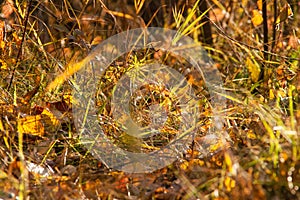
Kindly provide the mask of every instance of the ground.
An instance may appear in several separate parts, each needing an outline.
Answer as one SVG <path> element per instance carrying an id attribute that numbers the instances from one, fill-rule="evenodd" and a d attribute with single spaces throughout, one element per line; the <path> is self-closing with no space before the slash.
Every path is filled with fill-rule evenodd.
<path id="1" fill-rule="evenodd" d="M 218 199 L 300 199 L 300 138 L 300 96 L 300 58 L 300 4 L 297 0 L 281 1 L 239 1 L 158 1 L 129 0 L 83 1 L 42 1 L 36 0 L 20 1 L 6 0 L 1 5 L 0 28 L 0 174 L 0 199 Z M 116 58 L 95 81 L 97 91 L 87 94 L 88 88 L 83 89 L 96 74 L 84 66 L 89 65 L 98 45 L 112 36 L 136 28 L 147 27 L 168 28 L 188 37 L 205 50 L 212 62 L 203 77 L 198 68 L 183 57 L 150 45 L 146 48 L 129 52 Z M 102 135 L 114 145 L 128 152 L 150 154 L 167 147 L 170 142 L 179 141 L 182 148 L 177 148 L 178 156 L 175 161 L 153 171 L 144 173 L 129 173 L 125 170 L 118 170 L 104 160 L 113 155 L 114 151 L 101 152 L 100 158 L 95 152 L 96 148 L 109 149 L 108 143 L 100 143 L 97 137 L 95 146 L 85 145 L 84 135 L 93 134 L 93 129 L 79 126 L 85 122 L 86 105 L 78 101 L 78 97 L 95 100 L 97 124 L 101 126 Z M 163 67 L 151 74 L 170 84 L 163 84 L 156 80 L 137 88 L 126 102 L 113 100 L 112 96 L 132 87 L 129 83 L 120 84 L 126 75 L 131 75 L 137 81 L 152 69 L 143 67 L 155 63 L 163 64 L 178 73 L 187 84 L 176 90 L 169 86 L 174 77 L 165 75 Z M 145 137 L 136 137 L 136 125 L 145 129 L 159 127 L 160 135 L 145 133 Z M 221 89 L 213 91 L 209 87 L 209 74 L 220 75 Z M 192 104 L 198 112 L 193 119 L 184 117 L 186 105 Z M 189 127 L 194 119 L 195 123 L 189 131 L 183 133 L 180 124 Z M 118 110 L 129 101 L 129 114 Z M 189 91 L 193 91 L 196 104 L 189 100 Z M 135 122 L 134 126 L 128 125 L 128 117 Z M 190 138 L 185 143 L 180 136 Z"/>

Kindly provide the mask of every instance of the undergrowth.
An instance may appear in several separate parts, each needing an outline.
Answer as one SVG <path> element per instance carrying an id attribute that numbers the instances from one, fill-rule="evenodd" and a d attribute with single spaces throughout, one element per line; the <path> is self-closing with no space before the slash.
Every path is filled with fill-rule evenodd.
<path id="1" fill-rule="evenodd" d="M 266 35 L 263 25 L 262 1 L 206 1 L 205 10 L 201 10 L 204 1 L 146 1 L 142 0 L 126 1 L 66 1 L 41 1 L 37 0 L 19 1 L 6 0 L 1 4 L 0 29 L 0 135 L 0 199 L 117 199 L 299 199 L 300 175 L 300 134 L 300 106 L 299 102 L 300 80 L 299 64 L 300 50 L 300 5 L 298 1 L 267 1 L 267 22 L 269 33 Z M 103 125 L 104 133 L 119 147 L 134 152 L 152 152 L 167 145 L 178 134 L 178 123 L 180 123 L 180 107 L 173 102 L 179 101 L 167 89 L 155 84 L 139 89 L 132 97 L 131 115 L 140 126 L 147 127 L 153 119 L 149 115 L 151 104 L 158 105 L 158 109 L 171 110 L 166 126 L 162 129 L 163 135 L 141 140 L 124 133 L 123 127 L 113 121 L 110 100 L 114 87 L 123 75 L 132 69 L 138 69 L 145 63 L 155 61 L 170 66 L 183 74 L 187 81 L 196 92 L 201 112 L 193 141 L 174 163 L 151 173 L 143 174 L 130 174 L 110 169 L 106 163 L 95 158 L 80 140 L 81 132 L 75 128 L 72 106 L 79 104 L 72 97 L 72 92 L 77 90 L 76 73 L 84 65 L 89 53 L 100 43 L 111 36 L 129 29 L 150 27 L 151 26 L 163 27 L 179 31 L 175 41 L 183 35 L 189 36 L 204 47 L 222 75 L 224 93 L 220 94 L 225 100 L 222 115 L 224 119 L 223 130 L 226 135 L 226 141 L 208 135 L 209 131 L 214 124 L 210 95 L 207 91 L 204 79 L 188 62 L 166 52 L 151 48 L 129 53 L 119 58 L 109 66 L 99 84 L 99 91 L 95 94 L 99 111 L 99 123 Z"/>

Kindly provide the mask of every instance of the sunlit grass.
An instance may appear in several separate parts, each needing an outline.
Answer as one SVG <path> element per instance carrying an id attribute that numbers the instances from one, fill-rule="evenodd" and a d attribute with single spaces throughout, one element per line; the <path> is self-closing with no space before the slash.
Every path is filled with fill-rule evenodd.
<path id="1" fill-rule="evenodd" d="M 74 199 L 90 195 L 95 198 L 160 198 L 160 194 L 171 195 L 162 197 L 213 199 L 238 199 L 250 193 L 256 198 L 296 198 L 300 188 L 298 164 L 300 159 L 299 88 L 299 61 L 300 49 L 294 46 L 299 45 L 299 17 L 295 11 L 293 22 L 288 17 L 279 25 L 278 40 L 267 61 L 263 57 L 261 27 L 251 24 L 251 9 L 257 9 L 256 1 L 233 2 L 229 7 L 227 2 L 214 0 L 210 2 L 208 11 L 201 13 L 197 12 L 201 1 L 197 0 L 193 5 L 175 6 L 169 10 L 165 5 L 154 11 L 156 15 L 147 23 L 150 23 L 162 9 L 164 15 L 170 14 L 172 23 L 163 25 L 179 30 L 173 42 L 177 41 L 183 36 L 191 36 L 197 43 L 204 24 L 200 22 L 207 13 L 221 14 L 212 23 L 214 44 L 204 47 L 210 54 L 223 76 L 225 93 L 219 95 L 225 98 L 224 109 L 220 111 L 225 120 L 222 134 L 231 136 L 223 141 L 208 141 L 216 139 L 209 133 L 213 116 L 209 96 L 197 96 L 203 98 L 199 104 L 202 112 L 197 124 L 184 132 L 178 132 L 181 109 L 171 105 L 179 99 L 171 95 L 167 98 L 157 94 L 168 93 L 172 94 L 177 88 L 167 92 L 158 84 L 150 87 L 135 95 L 140 104 L 131 110 L 137 122 L 147 128 L 151 122 L 151 112 L 149 99 L 155 102 L 159 109 L 173 109 L 162 131 L 163 135 L 145 139 L 136 138 L 126 133 L 126 127 L 113 120 L 109 108 L 110 96 L 114 94 L 114 86 L 123 75 L 130 71 L 142 72 L 143 66 L 159 53 L 154 50 L 129 53 L 123 60 L 127 65 L 112 64 L 105 73 L 105 77 L 99 85 L 99 94 L 95 94 L 99 109 L 99 123 L 108 123 L 103 129 L 114 144 L 133 152 L 155 152 L 174 140 L 175 136 L 179 139 L 193 133 L 193 142 L 187 152 L 181 152 L 177 162 L 165 168 L 144 176 L 120 173 L 110 169 L 107 164 L 92 157 L 93 144 L 87 150 L 81 140 L 85 123 L 79 132 L 75 130 L 70 110 L 59 111 L 55 106 L 66 103 L 63 95 L 73 89 L 79 92 L 74 75 L 89 61 L 89 57 L 83 56 L 90 50 L 79 45 L 80 43 L 89 47 L 90 37 L 99 37 L 103 40 L 120 31 L 123 24 L 118 24 L 122 20 L 130 23 L 149 11 L 145 0 L 134 0 L 133 5 L 127 7 L 133 12 L 125 13 L 113 4 L 83 1 L 79 10 L 71 1 L 62 1 L 63 8 L 51 1 L 48 5 L 50 14 L 66 17 L 57 21 L 56 28 L 67 28 L 67 32 L 60 32 L 35 16 L 44 2 L 37 1 L 30 13 L 32 20 L 28 22 L 21 59 L 16 68 L 16 50 L 20 45 L 28 3 L 15 0 L 16 21 L 10 32 L 5 33 L 5 46 L 0 48 L 1 55 L 0 77 L 1 93 L 0 116 L 1 154 L 0 185 L 5 194 L 16 190 L 19 199 L 24 199 L 28 196 L 40 197 L 49 195 L 63 197 L 63 193 L 73 191 Z M 40 134 L 18 132 L 18 122 L 40 115 L 40 108 L 46 109 L 63 125 L 54 131 L 47 130 Z M 189 73 L 188 64 L 174 60 L 174 55 L 168 55 L 161 60 L 168 62 L 180 73 Z M 53 174 L 45 179 L 43 175 L 28 169 L 29 162 L 44 168 L 52 169 Z M 43 23 L 46 27 L 43 31 L 48 32 L 50 41 L 44 42 L 40 36 L 41 32 L 37 27 L 37 23 Z M 187 81 L 191 86 L 200 90 L 198 80 L 187 77 Z M 258 74 L 264 65 L 267 78 L 258 81 Z M 73 35 L 76 28 L 84 33 L 93 32 L 89 37 Z M 8 91 L 8 82 L 15 67 L 16 71 L 12 86 Z M 97 10 L 98 17 L 86 15 L 93 9 Z M 179 98 L 184 98 L 185 88 L 181 89 Z M 93 29 L 86 29 L 87 24 L 96 25 Z M 85 121 L 89 107 L 83 114 Z M 71 173 L 68 168 L 75 168 L 75 173 Z M 37 117 L 37 123 L 46 123 Z M 127 132 L 136 127 L 127 127 Z M 294 4 L 295 9 L 299 9 L 299 5 Z M 145 131 L 144 136 L 152 134 Z M 145 187 L 151 189 L 144 193 Z M 55 47 L 48 51 L 49 46 Z"/>

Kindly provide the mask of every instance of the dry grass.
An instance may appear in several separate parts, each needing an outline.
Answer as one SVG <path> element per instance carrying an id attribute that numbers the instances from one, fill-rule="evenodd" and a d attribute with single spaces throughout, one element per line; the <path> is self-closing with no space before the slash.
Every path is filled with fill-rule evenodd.
<path id="1" fill-rule="evenodd" d="M 171 91 L 156 84 L 139 89 L 132 97 L 131 117 L 141 126 L 148 127 L 152 119 L 150 113 L 152 104 L 169 111 L 167 124 L 162 129 L 163 135 L 155 135 L 146 139 L 138 139 L 124 132 L 124 127 L 113 120 L 110 101 L 113 92 L 113 88 L 123 75 L 131 69 L 138 69 L 142 63 L 157 61 L 173 68 L 185 76 L 186 80 L 196 92 L 201 113 L 199 117 L 192 143 L 185 145 L 189 148 L 172 164 L 149 174 L 128 174 L 108 168 L 104 162 L 96 159 L 80 140 L 80 132 L 74 125 L 72 113 L 72 104 L 77 105 L 71 94 L 76 88 L 76 72 L 88 54 L 96 45 L 113 35 L 132 28 L 154 26 L 176 29 L 198 41 L 203 41 L 202 19 L 206 13 L 200 13 L 197 4 L 202 1 L 178 1 L 176 5 L 171 5 L 170 1 L 118 1 L 15 1 L 7 0 L 2 5 L 0 24 L 0 170 L 0 199 L 28 199 L 138 199 L 299 199 L 300 175 L 300 134 L 300 106 L 299 102 L 300 80 L 299 62 L 300 52 L 300 4 L 296 1 L 289 1 L 294 14 L 292 19 L 283 16 L 285 11 L 289 11 L 285 1 L 278 3 L 280 20 L 274 41 L 269 33 L 269 52 L 264 52 L 263 27 L 253 23 L 253 11 L 258 9 L 255 1 L 230 2 L 222 1 L 207 1 L 212 31 L 213 44 L 202 44 L 214 61 L 216 66 L 222 74 L 224 94 L 219 94 L 226 98 L 226 104 L 221 113 L 224 118 L 224 133 L 229 134 L 225 141 L 207 135 L 212 125 L 213 112 L 210 103 L 211 99 L 202 77 L 184 60 L 155 49 L 141 50 L 117 59 L 106 71 L 99 85 L 99 91 L 95 94 L 100 118 L 105 134 L 118 146 L 131 152 L 152 152 L 166 145 L 178 134 L 180 119 L 180 106 L 177 97 L 172 96 Z M 268 23 L 271 33 L 276 20 L 273 18 L 274 1 L 268 1 Z M 264 79 L 259 79 L 259 72 L 264 69 Z M 61 82 L 53 82 L 58 76 Z M 50 83 L 55 86 L 49 90 Z"/>

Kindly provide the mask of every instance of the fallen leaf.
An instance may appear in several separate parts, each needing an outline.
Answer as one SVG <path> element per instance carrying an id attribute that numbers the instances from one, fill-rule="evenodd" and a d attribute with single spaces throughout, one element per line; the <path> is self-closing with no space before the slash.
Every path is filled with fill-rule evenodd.
<path id="1" fill-rule="evenodd" d="M 59 129 L 61 124 L 60 123 L 60 122 L 52 112 L 46 108 L 45 108 L 41 114 L 42 118 L 42 123 L 44 124 L 45 130 L 51 132 L 55 132 Z"/>
<path id="2" fill-rule="evenodd" d="M 26 163 L 26 167 L 28 171 L 32 173 L 35 177 L 36 178 L 47 177 L 53 174 L 53 168 L 52 170 L 49 166 L 48 168 L 44 166 L 36 164 L 32 162 L 27 161 Z"/>
<path id="3" fill-rule="evenodd" d="M 27 134 L 37 136 L 43 136 L 44 134 L 44 126 L 42 122 L 41 121 L 41 115 L 36 115 L 34 116 L 27 116 L 23 118 L 20 118 L 16 121 L 18 122 L 17 129 L 20 133 L 25 134 Z"/>
<path id="4" fill-rule="evenodd" d="M 261 11 L 255 10 L 253 10 L 252 13 L 252 18 L 251 20 L 254 26 L 259 26 L 263 21 L 263 19 Z"/>

